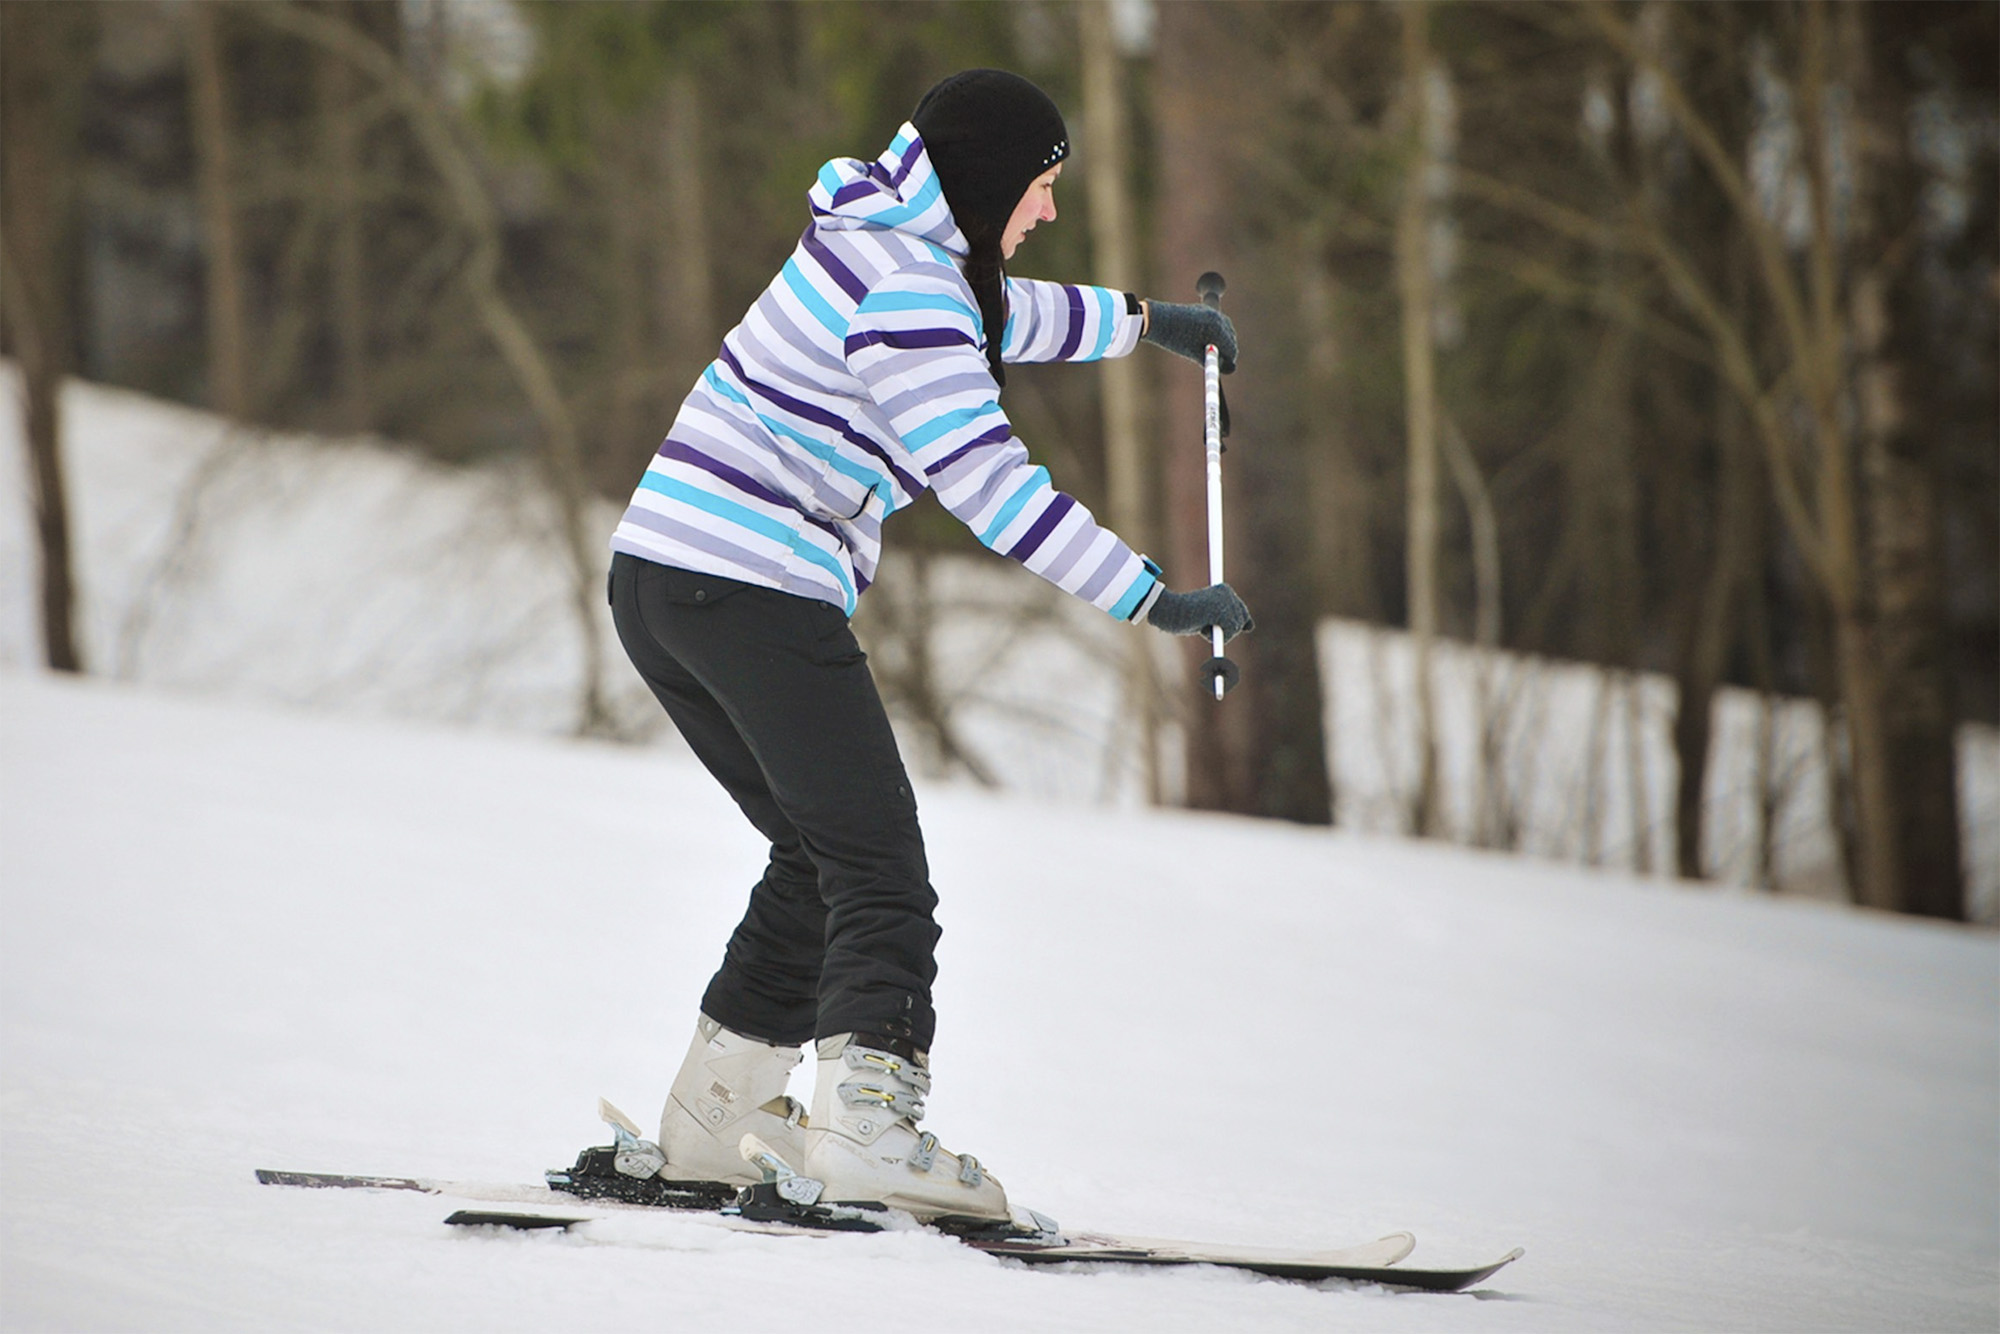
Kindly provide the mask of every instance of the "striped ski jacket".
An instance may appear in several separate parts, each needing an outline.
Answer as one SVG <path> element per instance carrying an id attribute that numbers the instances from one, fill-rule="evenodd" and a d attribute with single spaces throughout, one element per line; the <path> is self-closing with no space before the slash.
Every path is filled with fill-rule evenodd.
<path id="1" fill-rule="evenodd" d="M 812 219 L 793 253 L 696 383 L 647 469 L 611 540 L 613 551 L 834 603 L 850 614 L 878 569 L 882 522 L 928 489 L 987 546 L 1120 619 L 1136 620 L 1158 595 L 1160 573 L 1053 483 L 1014 437 L 985 356 L 987 334 L 963 267 L 968 252 L 915 128 L 907 122 L 877 162 L 839 159 L 826 163 L 809 195 Z M 1007 362 L 1082 361 L 1129 354 L 1139 341 L 1142 319 L 1126 295 L 1101 288 L 1009 279 L 1002 356 Z"/>

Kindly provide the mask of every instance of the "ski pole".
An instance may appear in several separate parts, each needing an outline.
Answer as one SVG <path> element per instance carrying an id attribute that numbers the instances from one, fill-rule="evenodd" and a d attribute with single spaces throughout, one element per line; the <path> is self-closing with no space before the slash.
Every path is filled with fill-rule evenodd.
<path id="1" fill-rule="evenodd" d="M 1224 550 L 1221 475 L 1222 437 L 1226 429 L 1226 413 L 1222 399 L 1218 348 L 1211 343 L 1205 348 L 1204 367 L 1206 483 L 1208 529 L 1209 576 L 1211 585 L 1224 582 Z M 1210 684 L 1215 699 L 1220 701 L 1238 677 L 1237 667 L 1224 656 L 1225 635 L 1220 626 L 1211 628 L 1212 658 L 1202 665 L 1202 676 Z M 1201 301 L 1217 311 L 1227 284 L 1219 272 L 1203 272 L 1196 284 Z"/>

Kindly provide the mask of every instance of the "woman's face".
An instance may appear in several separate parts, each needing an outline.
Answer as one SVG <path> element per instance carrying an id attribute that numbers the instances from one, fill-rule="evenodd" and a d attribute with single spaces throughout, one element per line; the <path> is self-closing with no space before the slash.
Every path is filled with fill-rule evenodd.
<path id="1" fill-rule="evenodd" d="M 1057 212 L 1053 197 L 1053 188 L 1062 171 L 1063 164 L 1059 163 L 1032 182 L 1015 207 L 1003 233 L 1001 250 L 1004 259 L 1010 260 L 1027 234 L 1041 222 L 1056 220 Z"/>

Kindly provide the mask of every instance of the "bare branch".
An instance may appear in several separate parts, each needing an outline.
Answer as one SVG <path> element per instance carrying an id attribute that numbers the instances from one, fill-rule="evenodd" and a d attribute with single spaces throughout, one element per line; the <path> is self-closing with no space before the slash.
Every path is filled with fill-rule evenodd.
<path id="1" fill-rule="evenodd" d="M 1600 219 L 1511 182 L 1455 163 L 1450 178 L 1459 193 L 1497 206 L 1515 214 L 1540 223 L 1552 231 L 1609 252 L 1629 252 L 1639 248 L 1629 230 L 1613 226 Z"/>
<path id="2" fill-rule="evenodd" d="M 1603 284 L 1579 282 L 1558 270 L 1554 265 L 1493 244 L 1467 248 L 1465 266 L 1497 274 L 1556 302 L 1594 313 L 1628 326 L 1661 347 L 1699 365 L 1713 365 L 1716 359 L 1712 345 L 1701 335 L 1681 327 L 1626 290 L 1606 291 Z"/>
<path id="3" fill-rule="evenodd" d="M 1708 331 L 1720 359 L 1719 367 L 1750 410 L 1767 453 L 1776 497 L 1793 538 L 1807 564 L 1823 582 L 1832 577 L 1821 533 L 1789 463 L 1789 433 L 1778 415 L 1774 401 L 1761 384 L 1753 352 L 1719 300 L 1676 249 L 1660 237 L 1652 252 L 1675 292 Z"/>
<path id="4" fill-rule="evenodd" d="M 1782 242 L 1752 196 L 1748 180 L 1706 117 L 1696 108 L 1683 82 L 1613 9 L 1607 0 L 1589 0 L 1581 7 L 1590 22 L 1622 55 L 1656 79 L 1665 105 L 1733 207 L 1758 256 L 1765 286 L 1776 305 L 1795 359 L 1804 364 L 1813 360 L 1814 341 L 1805 312 L 1805 301 L 1789 265 Z"/>
<path id="5" fill-rule="evenodd" d="M 245 5 L 241 11 L 276 29 L 335 52 L 373 78 L 402 109 L 432 165 L 447 187 L 453 208 L 473 245 L 462 275 L 485 330 L 513 374 L 539 424 L 545 467 L 559 506 L 567 550 L 574 569 L 573 592 L 585 653 L 582 731 L 598 730 L 608 717 L 601 698 L 602 657 L 594 589 L 598 566 L 584 530 L 585 491 L 579 438 L 549 362 L 499 286 L 501 247 L 499 219 L 471 158 L 430 95 L 387 50 L 356 29 L 292 2 Z"/>

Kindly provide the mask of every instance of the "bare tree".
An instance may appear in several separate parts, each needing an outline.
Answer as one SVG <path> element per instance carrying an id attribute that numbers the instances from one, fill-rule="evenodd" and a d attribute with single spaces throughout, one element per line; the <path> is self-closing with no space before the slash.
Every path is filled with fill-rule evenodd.
<path id="1" fill-rule="evenodd" d="M 1426 0 L 1407 0 L 1402 6 L 1402 124 L 1408 156 L 1395 232 L 1395 261 L 1401 316 L 1408 463 L 1406 572 L 1413 659 L 1418 774 L 1410 814 L 1412 832 L 1427 836 L 1442 832 L 1437 765 L 1437 747 L 1432 655 L 1438 630 L 1439 472 L 1430 205 L 1435 163 L 1429 106 L 1432 63 L 1429 40 L 1430 16 Z"/>
<path id="2" fill-rule="evenodd" d="M 237 221 L 236 136 L 231 114 L 219 0 L 195 0 L 188 13 L 189 86 L 198 165 L 197 183 L 204 238 L 204 269 L 210 399 L 215 410 L 238 421 L 250 417 L 248 354 L 243 285 L 243 261 Z"/>
<path id="3" fill-rule="evenodd" d="M 71 311 L 77 263 L 77 150 L 83 98 L 95 38 L 93 7 L 50 2 L 0 5 L 0 46 L 5 50 L 6 78 L 0 81 L 0 295 L 10 347 L 21 368 L 24 424 L 31 468 L 40 577 L 40 615 L 47 666 L 58 671 L 84 671 L 75 628 L 75 599 L 62 439 L 61 389 L 64 378 L 73 371 L 76 333 Z"/>
<path id="4" fill-rule="evenodd" d="M 1139 291 L 1138 257 L 1129 179 L 1131 156 L 1124 69 L 1107 0 L 1085 0 L 1078 7 L 1087 171 L 1094 277 L 1100 284 L 1126 291 Z M 1101 399 L 1110 523 L 1127 541 L 1142 548 L 1151 541 L 1150 500 L 1153 469 L 1143 431 L 1141 364 L 1137 358 L 1122 358 L 1101 364 Z M 1140 635 L 1130 638 L 1126 699 L 1134 715 L 1148 802 L 1158 804 L 1162 798 L 1159 759 L 1160 695 L 1150 640 Z"/>
<path id="5" fill-rule="evenodd" d="M 1235 429 L 1225 467 L 1230 579 L 1256 613 L 1258 629 L 1231 648 L 1243 671 L 1242 683 L 1222 703 L 1188 697 L 1187 798 L 1190 805 L 1320 824 L 1331 819 L 1310 559 L 1311 543 L 1306 460 L 1284 443 L 1298 432 L 1297 403 L 1285 390 L 1299 340 L 1290 336 L 1300 306 L 1288 257 L 1266 258 L 1256 246 L 1254 229 L 1277 224 L 1261 216 L 1241 148 L 1277 110 L 1258 44 L 1282 39 L 1281 7 L 1187 3 L 1159 9 L 1154 72 L 1159 191 L 1174 204 L 1158 219 L 1156 270 L 1191 296 L 1196 274 L 1212 269 L 1225 273 L 1230 285 L 1226 304 L 1246 340 L 1239 369 L 1226 383 Z M 1168 573 L 1184 587 L 1206 570 L 1205 475 L 1201 446 L 1200 376 L 1166 367 L 1160 397 Z M 1210 646 L 1190 638 L 1184 651 L 1190 677 Z M 1254 31 L 1258 43 L 1224 37 Z"/>
<path id="6" fill-rule="evenodd" d="M 1505 838 L 1503 737 L 1509 710 L 1496 695 L 1493 678 L 1501 669 L 1498 651 L 1502 642 L 1503 592 L 1499 522 L 1491 494 L 1474 454 L 1451 415 L 1440 413 L 1443 430 L 1444 457 L 1467 513 L 1472 542 L 1476 610 L 1472 672 L 1474 701 L 1473 727 L 1476 739 L 1475 784 L 1470 841 L 1479 846 L 1502 846 Z"/>
<path id="7" fill-rule="evenodd" d="M 333 377 L 334 419 L 341 429 L 354 433 L 373 425 L 369 345 L 368 284 L 363 241 L 365 226 L 361 198 L 363 162 L 357 71 L 349 61 L 330 51 L 320 50 L 314 63 L 331 239 L 327 255 L 333 338 Z M 337 20 L 351 18 L 352 0 L 334 0 L 327 12 Z"/>
<path id="8" fill-rule="evenodd" d="M 1855 386 L 1865 490 L 1875 642 L 1884 678 L 1883 745 L 1897 800 L 1888 813 L 1898 889 L 1896 906 L 1922 914 L 1958 918 L 1965 912 L 1958 810 L 1944 548 L 1943 431 L 1925 416 L 1948 399 L 1941 380 L 1952 349 L 1932 345 L 1924 273 L 1928 256 L 1923 212 L 1926 183 L 1911 142 L 1914 107 L 1921 92 L 1912 75 L 1915 54 L 1929 36 L 1934 16 L 1881 5 L 1838 11 L 1838 44 L 1854 92 L 1856 156 L 1860 185 L 1848 296 L 1856 358 Z M 1932 51 L 1926 64 L 1937 67 L 1942 53 Z"/>
<path id="9" fill-rule="evenodd" d="M 1809 644 L 1819 639 L 1841 743 L 1829 749 L 1837 829 L 1851 849 L 1850 880 L 1860 901 L 1887 908 L 1915 908 L 1918 884 L 1938 874 L 1915 854 L 1902 811 L 1915 799 L 1950 810 L 1946 709 L 1924 708 L 1927 747 L 1903 752 L 1892 740 L 1900 700 L 1924 691 L 1894 676 L 1898 655 L 1886 649 L 1867 473 L 1856 467 L 1856 284 L 1884 239 L 1865 240 L 1848 216 L 1847 191 L 1864 165 L 1854 152 L 1860 40 L 1836 41 L 1827 5 L 1811 0 L 1753 11 L 1762 36 L 1746 37 L 1727 6 L 1621 6 L 1592 0 L 1573 7 L 1528 6 L 1513 12 L 1556 35 L 1578 20 L 1624 62 L 1675 136 L 1676 148 L 1719 196 L 1727 228 L 1743 240 L 1749 299 L 1731 295 L 1726 267 L 1691 247 L 1689 233 L 1648 202 L 1643 175 L 1628 180 L 1623 205 L 1599 216 L 1507 180 L 1461 172 L 1460 187 L 1604 251 L 1641 257 L 1701 338 L 1699 353 L 1739 402 L 1784 531 L 1824 605 L 1824 635 L 1806 615 Z M 1772 91 L 1761 127 L 1730 119 L 1731 99 L 1708 97 L 1689 72 L 1714 63 L 1673 59 L 1681 48 L 1721 54 L 1726 78 L 1760 82 Z M 1924 27 L 1952 7 L 1842 7 L 1840 22 L 1892 11 Z M 1686 350 L 1687 339 L 1654 315 L 1635 322 L 1667 347 Z M 1910 605 L 1935 624 L 1937 600 L 1914 593 Z M 1921 528 L 1936 509 L 1917 504 L 1902 511 Z M 1785 151 L 1752 155 L 1758 133 Z M 1678 44 L 1657 35 L 1677 24 L 1687 30 Z M 1939 901 L 1963 898 L 1949 875 Z M 1929 777 L 1905 782 L 1917 763 Z"/>
<path id="10" fill-rule="evenodd" d="M 659 148 L 666 205 L 665 272 L 671 274 L 672 287 L 660 293 L 660 304 L 668 323 L 670 357 L 681 368 L 699 364 L 712 355 L 717 336 L 712 248 L 709 241 L 710 192 L 705 160 L 704 90 L 698 71 L 681 65 L 669 73 L 659 135 Z"/>
<path id="11" fill-rule="evenodd" d="M 1901 910 L 1932 899 L 1915 882 L 1937 872 L 1908 845 L 1903 810 L 1917 794 L 1898 774 L 1888 718 L 1900 684 L 1889 675 L 1873 593 L 1862 501 L 1848 430 L 1850 328 L 1844 298 L 1855 263 L 1838 232 L 1836 182 L 1853 164 L 1841 155 L 1832 106 L 1851 93 L 1858 42 L 1845 43 L 1849 67 L 1841 70 L 1824 0 L 1805 0 L 1787 12 L 1797 20 L 1797 67 L 1791 71 L 1806 233 L 1797 263 L 1782 224 L 1759 201 L 1755 181 L 1676 71 L 1618 10 L 1595 0 L 1584 11 L 1598 32 L 1657 86 L 1665 111 L 1731 203 L 1733 217 L 1749 240 L 1761 292 L 1776 316 L 1785 367 L 1774 382 L 1760 366 L 1755 343 L 1708 281 L 1667 233 L 1633 214 L 1635 236 L 1711 340 L 1721 369 L 1750 409 L 1789 535 L 1827 600 L 1855 805 L 1856 888 L 1862 903 Z M 1963 904 L 1955 870 L 1938 897 Z M 1784 408 L 1795 401 L 1804 425 L 1796 432 Z"/>
<path id="12" fill-rule="evenodd" d="M 565 550 L 571 565 L 571 599 L 584 656 L 578 731 L 586 734 L 608 730 L 613 718 L 603 698 L 604 652 L 600 628 L 601 559 L 587 528 L 588 495 L 577 432 L 546 355 L 500 285 L 501 239 L 494 205 L 467 149 L 461 145 L 447 114 L 389 52 L 362 33 L 295 4 L 252 5 L 242 12 L 350 60 L 400 108 L 443 185 L 449 203 L 471 246 L 460 275 L 485 331 L 507 364 L 538 422 L 542 468 L 556 506 Z"/>

